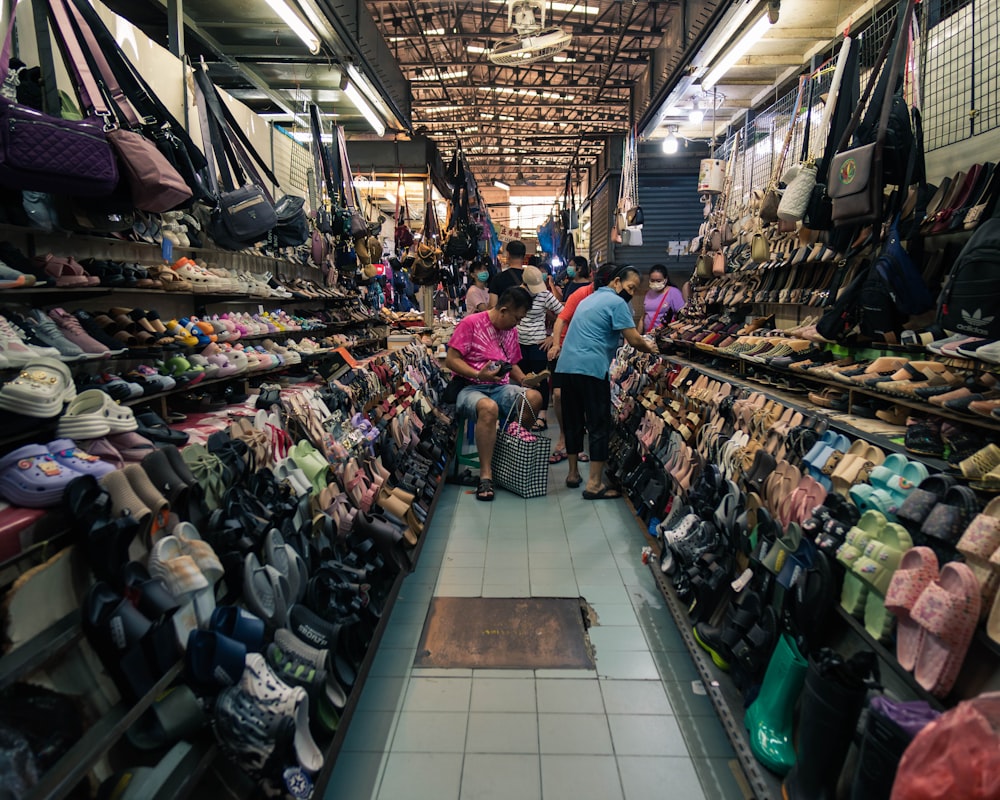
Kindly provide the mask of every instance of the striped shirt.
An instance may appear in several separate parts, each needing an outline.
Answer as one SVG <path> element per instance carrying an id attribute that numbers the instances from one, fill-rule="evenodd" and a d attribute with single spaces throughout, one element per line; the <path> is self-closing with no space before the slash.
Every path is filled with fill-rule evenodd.
<path id="1" fill-rule="evenodd" d="M 517 328 L 519 344 L 523 346 L 540 344 L 547 336 L 545 310 L 551 311 L 554 315 L 563 311 L 563 305 L 547 290 L 543 290 L 534 296 L 533 304 L 527 315 L 522 320 Z"/>

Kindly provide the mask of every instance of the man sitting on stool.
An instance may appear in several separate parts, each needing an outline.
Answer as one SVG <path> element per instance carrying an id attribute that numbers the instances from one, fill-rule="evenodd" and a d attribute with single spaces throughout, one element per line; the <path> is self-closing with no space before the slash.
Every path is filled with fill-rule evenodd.
<path id="1" fill-rule="evenodd" d="M 496 439 L 498 419 L 504 421 L 523 395 L 535 414 L 540 410 L 542 398 L 537 390 L 523 388 L 524 374 L 517 365 L 521 358 L 517 326 L 530 310 L 533 299 L 530 293 L 520 286 L 503 291 L 493 309 L 467 316 L 459 322 L 450 340 L 445 365 L 455 375 L 470 382 L 459 394 L 456 404 L 457 417 L 476 418 L 475 436 L 480 462 L 480 479 L 476 494 L 477 500 L 490 501 L 494 499 L 491 465 Z M 530 420 L 520 419 L 520 424 L 530 426 Z"/>

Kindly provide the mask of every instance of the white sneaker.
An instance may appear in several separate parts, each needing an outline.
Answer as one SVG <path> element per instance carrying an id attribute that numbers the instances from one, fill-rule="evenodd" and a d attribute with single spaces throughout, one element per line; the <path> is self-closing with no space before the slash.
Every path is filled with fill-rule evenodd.
<path id="1" fill-rule="evenodd" d="M 25 343 L 19 330 L 5 318 L 0 315 L 0 353 L 10 367 L 21 367 L 34 358 L 43 357 L 60 359 L 60 352 L 53 347 L 31 346 Z"/>

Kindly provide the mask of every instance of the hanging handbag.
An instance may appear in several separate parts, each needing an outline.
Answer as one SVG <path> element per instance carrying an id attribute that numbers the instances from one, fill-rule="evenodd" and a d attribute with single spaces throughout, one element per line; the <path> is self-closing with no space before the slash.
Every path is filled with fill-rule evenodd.
<path id="1" fill-rule="evenodd" d="M 273 230 L 275 243 L 279 247 L 296 247 L 305 243 L 310 238 L 310 234 L 304 208 L 306 199 L 297 196 L 283 195 L 275 205 L 276 224 Z"/>
<path id="2" fill-rule="evenodd" d="M 77 121 L 53 117 L 0 96 L 0 184 L 13 188 L 79 196 L 95 197 L 110 194 L 118 184 L 119 178 L 115 155 L 106 135 L 106 120 L 93 117 Z M 8 75 L 17 0 L 13 1 L 9 10 L 10 19 L 0 58 L 0 84 Z"/>
<path id="3" fill-rule="evenodd" d="M 720 252 L 716 252 L 713 256 L 712 265 L 712 275 L 717 277 L 725 275 L 726 271 L 727 261 L 724 253 Z"/>
<path id="4" fill-rule="evenodd" d="M 798 222 L 802 220 L 816 182 L 817 168 L 815 163 L 809 156 L 812 110 L 815 83 L 820 79 L 818 73 L 808 78 L 809 86 L 802 147 L 799 162 L 791 171 L 795 174 L 790 178 L 786 175 L 786 186 L 777 210 L 778 220 L 788 222 Z"/>
<path id="5" fill-rule="evenodd" d="M 765 263 L 770 260 L 770 245 L 765 235 L 761 231 L 752 235 L 751 244 L 751 257 L 754 262 L 759 263 Z"/>
<path id="6" fill-rule="evenodd" d="M 110 72 L 105 74 L 103 66 L 100 71 L 113 101 L 124 110 L 131 108 L 135 113 L 127 119 L 128 127 L 152 143 L 191 193 L 191 198 L 214 203 L 206 156 L 190 137 L 184 127 L 170 112 L 132 64 L 93 6 L 86 0 L 68 0 L 67 5 L 80 30 L 87 52 L 102 54 Z M 162 191 L 184 192 L 171 172 L 156 160 L 155 167 L 163 177 L 160 184 L 154 175 L 145 176 L 140 161 L 137 177 L 127 179 L 132 183 L 139 179 L 156 196 Z M 147 200 L 140 190 L 140 202 L 162 205 L 168 200 Z"/>
<path id="7" fill-rule="evenodd" d="M 222 182 L 217 191 L 218 203 L 212 213 L 208 232 L 217 245 L 225 249 L 238 250 L 264 239 L 277 223 L 277 217 L 273 203 L 253 165 L 240 137 L 246 136 L 241 130 L 234 130 L 221 106 L 222 101 L 204 69 L 195 69 L 196 96 L 204 141 L 211 143 L 206 150 L 214 191 L 219 185 L 215 176 L 217 167 Z M 267 174 L 273 184 L 277 185 L 277 180 L 268 169 Z"/>
<path id="8" fill-rule="evenodd" d="M 779 157 L 774 166 L 769 183 L 762 198 L 759 213 L 759 219 L 764 223 L 769 224 L 779 221 L 778 210 L 782 196 L 782 192 L 779 188 L 779 179 L 783 172 L 785 162 L 797 122 L 801 107 L 806 77 L 801 77 L 798 84 L 798 89 L 794 106 L 794 114 L 785 137 Z"/>
<path id="9" fill-rule="evenodd" d="M 106 118 L 110 127 L 107 136 L 117 154 L 122 176 L 127 184 L 134 206 L 140 210 L 157 213 L 173 209 L 189 201 L 193 193 L 180 174 L 160 151 L 155 143 L 139 133 L 141 122 L 125 95 L 108 60 L 82 14 L 65 0 L 49 0 L 49 6 L 65 48 L 85 106 L 97 106 L 101 92 L 91 71 L 90 62 L 102 80 L 104 89 L 110 99 Z M 119 118 L 117 126 L 110 121 Z"/>
<path id="10" fill-rule="evenodd" d="M 828 192 L 832 200 L 832 220 L 839 225 L 865 225 L 882 221 L 885 182 L 884 157 L 886 134 L 896 95 L 894 90 L 901 70 L 906 50 L 905 40 L 913 10 L 913 0 L 902 0 L 900 10 L 884 43 L 861 102 L 841 140 L 837 153 L 831 161 L 828 178 Z M 861 117 L 870 96 L 869 117 L 877 111 L 879 115 L 872 140 L 847 149 L 848 143 L 861 124 Z M 888 58 L 891 49 L 892 59 Z"/>

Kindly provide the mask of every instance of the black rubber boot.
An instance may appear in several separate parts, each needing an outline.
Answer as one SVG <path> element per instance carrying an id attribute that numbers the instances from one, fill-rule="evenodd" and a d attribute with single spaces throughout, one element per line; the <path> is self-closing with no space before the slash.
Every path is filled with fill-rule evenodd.
<path id="1" fill-rule="evenodd" d="M 816 659 L 811 659 L 801 699 L 796 762 L 782 784 L 783 800 L 833 800 L 837 784 L 867 693 L 866 678 L 874 666 L 875 654 L 860 652 L 846 663 L 833 651 L 821 650 Z"/>
<path id="2" fill-rule="evenodd" d="M 897 769 L 904 752 L 913 738 L 892 720 L 870 708 L 851 786 L 850 800 L 881 800 L 890 796 Z"/>

